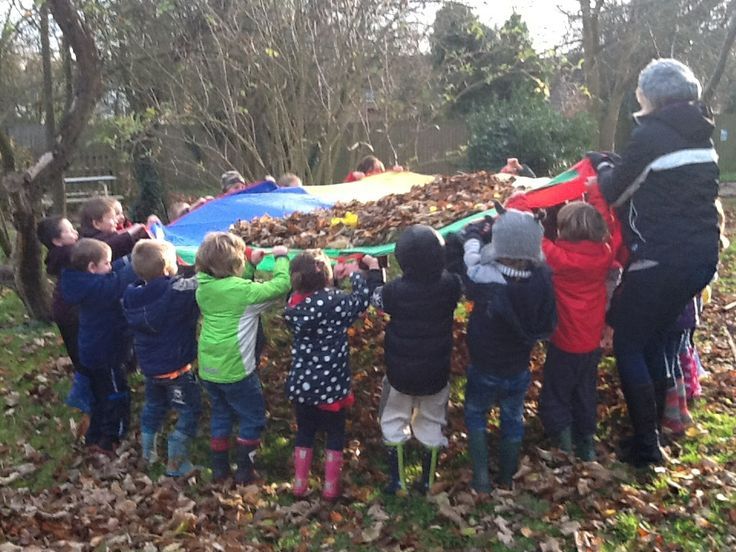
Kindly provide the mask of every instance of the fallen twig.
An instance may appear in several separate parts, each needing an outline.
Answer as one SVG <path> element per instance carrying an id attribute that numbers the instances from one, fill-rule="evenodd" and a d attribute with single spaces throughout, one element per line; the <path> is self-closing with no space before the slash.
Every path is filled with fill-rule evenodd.
<path id="1" fill-rule="evenodd" d="M 733 338 L 729 330 L 727 325 L 723 325 L 723 330 L 728 342 L 734 361 L 736 363 L 736 343 Z"/>

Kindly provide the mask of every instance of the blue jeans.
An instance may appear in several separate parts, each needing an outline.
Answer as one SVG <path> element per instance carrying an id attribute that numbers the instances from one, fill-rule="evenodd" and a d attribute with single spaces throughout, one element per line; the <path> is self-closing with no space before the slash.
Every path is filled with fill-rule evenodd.
<path id="1" fill-rule="evenodd" d="M 141 428 L 144 433 L 158 433 L 169 409 L 177 410 L 178 416 L 175 430 L 191 438 L 196 436 L 201 409 L 201 391 L 195 375 L 190 371 L 174 379 L 159 379 L 151 377 L 146 377 L 145 390 L 145 401 L 141 415 Z"/>
<path id="2" fill-rule="evenodd" d="M 501 438 L 510 441 L 522 441 L 524 433 L 523 413 L 524 409 L 524 399 L 531 380 L 531 374 L 528 369 L 511 378 L 500 378 L 476 369 L 471 364 L 467 371 L 467 380 L 465 394 L 464 414 L 467 431 L 485 431 L 487 426 L 487 417 L 489 409 L 498 403 L 500 407 L 500 424 Z"/>
<path id="3" fill-rule="evenodd" d="M 614 330 L 614 352 L 623 385 L 639 385 L 660 382 L 672 377 L 674 370 L 672 363 L 674 357 L 669 336 L 677 319 L 689 301 L 709 283 L 715 271 L 716 266 L 677 267 L 661 265 L 641 270 L 625 272 L 621 283 L 614 293 L 607 320 Z"/>
<path id="4" fill-rule="evenodd" d="M 266 421 L 265 412 L 265 404 L 260 381 L 258 376 L 255 372 L 242 380 L 234 383 L 218 383 L 203 381 L 204 387 L 210 397 L 211 407 L 211 439 L 218 439 L 229 438 L 232 432 L 233 424 L 236 420 L 239 426 L 238 439 L 250 441 L 258 440 L 265 426 Z"/>

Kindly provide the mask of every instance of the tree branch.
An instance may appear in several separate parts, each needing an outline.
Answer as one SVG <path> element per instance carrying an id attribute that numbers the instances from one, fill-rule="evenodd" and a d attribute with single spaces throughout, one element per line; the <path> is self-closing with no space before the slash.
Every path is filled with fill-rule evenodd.
<path id="1" fill-rule="evenodd" d="M 702 97 L 704 103 L 710 104 L 714 97 L 716 89 L 723 75 L 731 49 L 736 38 L 736 0 L 729 3 L 728 11 L 730 14 L 730 19 L 727 32 L 721 48 L 717 64 L 711 77 L 703 92 Z"/>

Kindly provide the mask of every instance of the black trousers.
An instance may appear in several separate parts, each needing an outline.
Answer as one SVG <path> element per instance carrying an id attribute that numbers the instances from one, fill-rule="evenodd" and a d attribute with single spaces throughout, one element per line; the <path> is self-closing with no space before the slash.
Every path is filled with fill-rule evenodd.
<path id="1" fill-rule="evenodd" d="M 570 353 L 563 351 L 550 343 L 548 346 L 546 359 L 543 371 L 543 387 L 540 395 L 539 414 L 546 432 L 551 436 L 557 434 L 567 427 L 571 427 L 574 435 L 579 436 L 594 435 L 596 430 L 597 408 L 597 369 L 601 356 L 601 350 L 597 349 L 589 353 Z"/>
<path id="2" fill-rule="evenodd" d="M 90 423 L 85 439 L 87 446 L 98 445 L 105 450 L 111 450 L 114 444 L 120 441 L 127 432 L 130 423 L 131 403 L 126 370 L 117 362 L 115 365 L 102 366 L 91 369 L 84 369 L 83 373 L 89 377 L 93 395 Z"/>
<path id="3" fill-rule="evenodd" d="M 65 347 L 73 365 L 75 371 L 80 371 L 79 350 L 78 344 L 79 324 L 77 319 L 73 321 L 57 321 L 57 325 Z"/>
<path id="4" fill-rule="evenodd" d="M 345 409 L 335 412 L 322 410 L 315 406 L 296 404 L 295 409 L 297 422 L 296 447 L 313 448 L 316 433 L 323 430 L 326 434 L 325 447 L 330 450 L 342 451 L 345 443 L 345 431 L 346 413 Z"/>

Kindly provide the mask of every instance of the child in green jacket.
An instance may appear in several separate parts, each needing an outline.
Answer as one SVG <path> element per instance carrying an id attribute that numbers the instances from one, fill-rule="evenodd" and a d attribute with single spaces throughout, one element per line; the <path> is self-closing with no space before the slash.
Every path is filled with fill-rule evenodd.
<path id="1" fill-rule="evenodd" d="M 211 403 L 211 443 L 213 479 L 220 482 L 230 475 L 229 451 L 233 420 L 237 420 L 239 425 L 236 452 L 237 469 L 234 480 L 238 484 L 249 484 L 254 478 L 253 458 L 260 443 L 260 435 L 265 425 L 265 407 L 260 380 L 256 372 L 256 346 L 259 316 L 274 300 L 286 295 L 290 288 L 289 264 L 286 246 L 273 247 L 273 254 L 276 259 L 272 279 L 262 283 L 251 280 L 255 267 L 245 259 L 246 246 L 242 239 L 230 233 L 216 232 L 208 234 L 198 250 L 196 261 L 198 285 L 196 296 L 203 318 L 199 344 L 199 374 Z"/>

